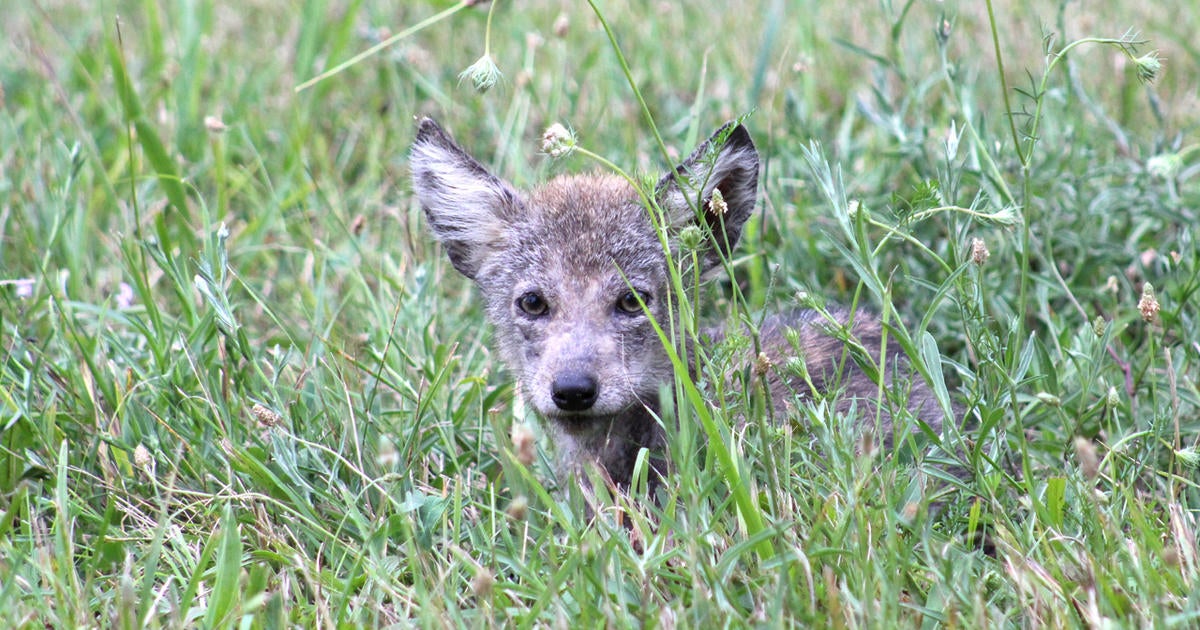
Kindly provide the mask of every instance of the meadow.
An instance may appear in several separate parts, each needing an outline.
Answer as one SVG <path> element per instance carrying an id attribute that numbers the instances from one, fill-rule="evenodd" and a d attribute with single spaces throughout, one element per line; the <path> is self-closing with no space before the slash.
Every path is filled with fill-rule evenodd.
<path id="1" fill-rule="evenodd" d="M 630 0 L 487 2 L 347 0 L 217 3 L 201 0 L 31 0 L 6 5 L 0 33 L 0 627 L 156 627 L 1194 627 L 1200 623 L 1200 254 L 1194 230 L 1200 206 L 1200 15 L 1187 3 L 996 2 L 747 0 L 716 14 L 708 4 Z M 726 120 L 743 116 L 764 158 L 759 208 L 724 276 L 705 287 L 699 321 L 752 322 L 765 311 L 839 303 L 880 313 L 922 379 L 967 411 L 968 426 L 884 447 L 822 400 L 800 405 L 785 422 L 768 422 L 751 390 L 713 402 L 681 392 L 669 434 L 674 469 L 666 501 L 604 496 L 592 519 L 576 486 L 556 477 L 548 444 L 493 353 L 478 296 L 431 238 L 409 188 L 407 155 L 417 116 L 434 116 L 490 168 L 523 188 L 557 174 L 605 168 L 587 153 L 655 177 Z M 711 392 L 752 342 L 741 338 L 716 349 L 696 375 L 697 391 Z M 556 158 L 540 153 L 542 133 L 555 122 L 571 128 L 582 151 Z M 946 442 L 968 478 L 950 479 L 924 446 Z"/>

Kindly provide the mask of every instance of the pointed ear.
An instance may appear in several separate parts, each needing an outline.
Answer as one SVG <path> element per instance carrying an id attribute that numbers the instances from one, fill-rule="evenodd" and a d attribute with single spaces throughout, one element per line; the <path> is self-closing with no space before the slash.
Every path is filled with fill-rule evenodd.
<path id="1" fill-rule="evenodd" d="M 518 193 L 507 183 L 491 174 L 483 165 L 460 148 L 433 119 L 425 118 L 420 121 L 410 155 L 413 189 L 429 221 L 433 234 L 443 244 L 454 267 L 465 276 L 474 279 L 480 268 L 505 240 L 509 225 L 523 206 Z"/>
<path id="2" fill-rule="evenodd" d="M 741 124 L 729 122 L 717 131 L 672 172 L 663 177 L 657 185 L 656 197 L 672 226 L 678 229 L 698 223 L 705 231 L 710 243 L 702 255 L 703 271 L 707 271 L 719 264 L 722 257 L 729 256 L 756 205 L 759 162 L 758 153 L 748 132 Z M 723 212 L 719 204 L 712 204 L 714 191 L 719 191 L 725 205 Z"/>

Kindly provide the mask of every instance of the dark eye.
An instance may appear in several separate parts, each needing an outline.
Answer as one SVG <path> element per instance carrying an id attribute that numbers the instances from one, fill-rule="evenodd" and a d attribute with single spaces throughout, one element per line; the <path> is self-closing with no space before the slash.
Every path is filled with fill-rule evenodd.
<path id="1" fill-rule="evenodd" d="M 516 303 L 519 309 L 526 314 L 535 317 L 539 317 L 548 313 L 548 305 L 541 295 L 536 292 L 531 291 L 523 294 L 517 299 Z"/>
<path id="2" fill-rule="evenodd" d="M 626 291 L 618 300 L 616 304 L 617 310 L 623 313 L 631 315 L 638 315 L 643 313 L 642 305 L 639 301 L 639 296 L 642 302 L 648 306 L 650 302 L 650 297 L 647 293 L 640 291 Z"/>

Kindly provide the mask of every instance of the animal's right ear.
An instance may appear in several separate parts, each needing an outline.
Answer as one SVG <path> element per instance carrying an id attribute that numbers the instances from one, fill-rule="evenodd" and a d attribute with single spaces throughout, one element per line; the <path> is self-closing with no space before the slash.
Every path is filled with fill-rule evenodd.
<path id="1" fill-rule="evenodd" d="M 436 238 L 443 244 L 454 267 L 465 276 L 474 279 L 487 258 L 505 241 L 509 226 L 522 208 L 520 197 L 510 185 L 490 173 L 482 164 L 459 147 L 448 134 L 433 119 L 423 118 L 419 123 L 410 155 L 413 189 L 421 204 Z"/>

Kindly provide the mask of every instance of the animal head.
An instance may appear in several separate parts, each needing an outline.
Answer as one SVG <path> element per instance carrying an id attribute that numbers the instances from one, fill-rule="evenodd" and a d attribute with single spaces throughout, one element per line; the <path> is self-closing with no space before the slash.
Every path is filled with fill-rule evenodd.
<path id="1" fill-rule="evenodd" d="M 433 120 L 422 119 L 411 151 L 412 184 L 436 238 L 442 243 L 454 267 L 480 287 L 502 359 L 516 375 L 527 398 L 538 413 L 572 434 L 607 431 L 625 415 L 656 408 L 659 387 L 670 380 L 674 371 L 650 320 L 667 322 L 669 281 L 668 255 L 679 251 L 678 234 L 693 225 L 705 236 L 698 253 L 702 273 L 715 268 L 735 244 L 757 201 L 758 154 L 745 127 L 729 123 L 696 149 L 687 160 L 661 178 L 651 196 L 650 208 L 625 177 L 606 173 L 560 176 L 527 193 L 515 189 L 466 152 Z M 665 229 L 667 252 L 657 229 Z"/>

